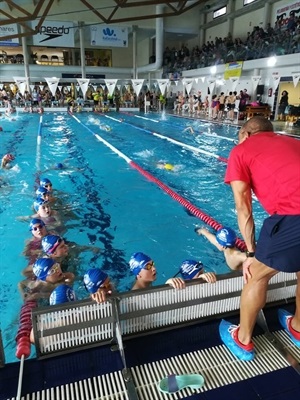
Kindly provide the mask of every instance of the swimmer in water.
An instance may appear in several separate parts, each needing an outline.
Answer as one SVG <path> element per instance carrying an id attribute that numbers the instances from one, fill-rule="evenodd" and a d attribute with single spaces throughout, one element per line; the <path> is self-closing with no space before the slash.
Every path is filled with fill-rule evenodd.
<path id="1" fill-rule="evenodd" d="M 12 154 L 8 153 L 9 154 L 6 154 L 2 157 L 1 166 L 2 169 L 8 169 L 12 168 L 10 162 L 11 160 L 12 162 L 15 158 Z"/>
<path id="2" fill-rule="evenodd" d="M 90 293 L 90 297 L 99 304 L 104 302 L 107 300 L 107 296 L 112 294 L 114 288 L 108 276 L 105 272 L 98 268 L 92 268 L 87 271 L 84 275 L 83 279 L 86 290 Z"/>
<path id="3" fill-rule="evenodd" d="M 60 264 L 54 260 L 50 258 L 40 258 L 36 260 L 33 266 L 33 272 L 35 276 L 35 279 L 26 279 L 18 283 L 18 287 L 21 293 L 23 299 L 27 301 L 36 299 L 49 298 L 51 292 L 60 284 L 65 284 L 72 285 L 76 276 L 70 272 L 62 272 Z"/>
<path id="4" fill-rule="evenodd" d="M 156 166 L 158 169 L 164 169 L 169 171 L 173 171 L 175 167 L 174 166 L 174 165 L 160 161 L 160 162 L 157 163 Z"/>
<path id="5" fill-rule="evenodd" d="M 230 269 L 235 270 L 242 270 L 243 263 L 247 258 L 246 253 L 241 251 L 235 247 L 236 238 L 236 234 L 232 229 L 227 227 L 223 227 L 214 234 L 210 232 L 205 228 L 195 228 L 195 232 L 199 235 L 206 237 L 209 242 L 215 246 L 218 250 L 223 252 L 227 264 Z"/>

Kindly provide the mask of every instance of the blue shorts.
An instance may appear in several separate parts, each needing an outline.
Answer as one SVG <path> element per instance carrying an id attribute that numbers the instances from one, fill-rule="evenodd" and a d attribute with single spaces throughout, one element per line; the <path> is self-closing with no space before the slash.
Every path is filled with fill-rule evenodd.
<path id="1" fill-rule="evenodd" d="M 295 272 L 300 271 L 300 215 L 288 215 L 284 216 L 280 215 L 273 215 L 264 221 L 259 237 L 255 253 L 255 256 L 257 260 L 276 270 L 286 272 Z"/>

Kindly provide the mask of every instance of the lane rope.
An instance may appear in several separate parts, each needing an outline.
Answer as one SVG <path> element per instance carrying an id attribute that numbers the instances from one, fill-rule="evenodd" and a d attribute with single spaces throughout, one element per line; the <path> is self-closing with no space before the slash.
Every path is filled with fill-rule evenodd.
<path id="1" fill-rule="evenodd" d="M 163 190 L 171 197 L 177 201 L 191 213 L 211 227 L 216 230 L 218 230 L 224 226 L 218 222 L 195 206 L 186 199 L 174 191 L 160 180 L 144 169 L 131 159 L 104 139 L 99 135 L 93 132 L 89 127 L 84 124 L 74 115 L 70 114 L 74 119 L 86 129 L 90 132 L 100 141 L 108 147 L 114 152 L 122 158 L 130 165 L 139 172 L 145 177 L 152 182 L 153 182 Z M 236 247 L 242 251 L 246 251 L 246 246 L 243 240 L 237 237 L 235 244 Z"/>

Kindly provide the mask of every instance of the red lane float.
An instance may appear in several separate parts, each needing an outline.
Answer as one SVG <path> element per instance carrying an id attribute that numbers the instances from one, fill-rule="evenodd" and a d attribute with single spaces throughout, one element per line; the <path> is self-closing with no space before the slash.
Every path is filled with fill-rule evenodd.
<path id="1" fill-rule="evenodd" d="M 19 328 L 16 337 L 17 346 L 16 353 L 16 357 L 20 359 L 24 356 L 24 358 L 29 357 L 31 348 L 30 338 L 30 334 L 32 327 L 32 320 L 31 315 L 32 309 L 37 306 L 37 301 L 28 301 L 22 305 L 20 313 Z"/>
<path id="2" fill-rule="evenodd" d="M 144 176 L 149 180 L 155 183 L 169 195 L 177 201 L 187 209 L 194 215 L 210 226 L 216 230 L 222 228 L 222 225 L 213 219 L 213 218 L 206 214 L 174 191 L 158 179 L 135 163 L 134 161 L 130 161 L 130 165 L 137 170 Z M 236 247 L 242 251 L 246 251 L 247 249 L 245 244 L 243 240 L 237 238 L 235 244 Z"/>

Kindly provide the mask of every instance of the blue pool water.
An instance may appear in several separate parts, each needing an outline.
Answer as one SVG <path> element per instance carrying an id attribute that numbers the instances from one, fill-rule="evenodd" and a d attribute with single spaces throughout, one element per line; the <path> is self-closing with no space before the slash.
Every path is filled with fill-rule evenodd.
<path id="1" fill-rule="evenodd" d="M 25 240 L 31 238 L 27 223 L 21 222 L 15 217 L 32 214 L 32 204 L 35 197 L 34 192 L 40 176 L 49 178 L 68 211 L 64 213 L 65 228 L 62 234 L 68 240 L 83 246 L 93 246 L 101 248 L 101 253 L 95 253 L 91 250 L 81 252 L 69 267 L 76 275 L 75 289 L 79 298 L 87 297 L 82 285 L 82 274 L 90 267 L 101 267 L 107 272 L 119 291 L 129 290 L 134 280 L 128 269 L 128 260 L 133 252 L 142 251 L 154 258 L 158 273 L 156 284 L 162 284 L 177 272 L 182 260 L 189 258 L 200 259 L 207 269 L 218 274 L 229 271 L 222 255 L 205 240 L 194 233 L 195 226 L 204 225 L 201 221 L 187 212 L 182 206 L 97 139 L 95 133 L 100 136 L 191 203 L 223 225 L 227 225 L 238 231 L 231 189 L 222 182 L 226 166 L 217 156 L 227 158 L 237 136 L 237 128 L 155 114 L 139 114 L 111 113 L 106 116 L 89 113 L 76 114 L 81 123 L 65 113 L 51 113 L 43 115 L 41 145 L 37 145 L 40 115 L 18 114 L 12 122 L 4 118 L 0 120 L 3 131 L 0 136 L 1 154 L 12 152 L 16 157 L 14 169 L 0 173 L 10 186 L 1 191 L 0 217 L 1 221 L 0 233 L 1 285 L 0 295 L 1 313 L 1 327 L 7 362 L 15 361 L 15 337 L 18 327 L 18 318 L 22 300 L 17 288 L 18 282 L 23 279 L 20 271 L 27 266 L 27 260 L 22 254 Z M 215 156 L 194 152 L 184 147 L 154 136 L 152 131 L 205 151 Z M 265 214 L 259 204 L 255 201 L 254 210 L 258 231 Z M 161 160 L 173 164 L 176 171 L 159 170 L 155 164 Z M 68 165 L 68 169 L 60 171 L 48 168 L 58 162 Z M 197 132 L 193 134 L 183 131 L 191 123 Z M 109 125 L 109 131 L 101 129 L 101 125 Z"/>

